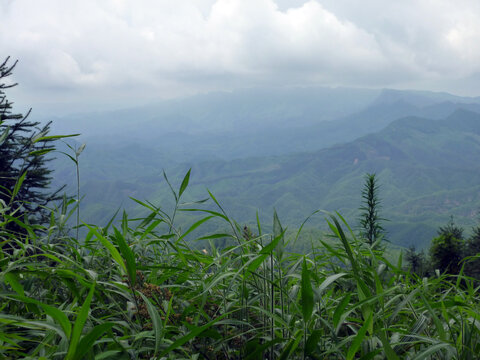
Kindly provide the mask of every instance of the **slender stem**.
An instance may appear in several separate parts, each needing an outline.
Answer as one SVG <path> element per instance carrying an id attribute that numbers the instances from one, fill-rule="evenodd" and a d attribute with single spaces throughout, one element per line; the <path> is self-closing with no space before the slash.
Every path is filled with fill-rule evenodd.
<path id="1" fill-rule="evenodd" d="M 271 339 L 272 343 L 270 353 L 270 359 L 273 360 L 273 350 L 274 330 L 274 316 L 273 318 L 274 310 L 274 270 L 273 251 L 270 255 L 271 265 L 270 274 L 271 272 L 271 311 L 272 315 L 271 326 Z"/>
<path id="2" fill-rule="evenodd" d="M 76 167 L 77 187 L 77 210 L 76 229 L 76 240 L 78 244 L 79 238 L 79 232 L 80 212 L 80 178 L 79 169 L 78 158 L 78 154 L 76 154 Z"/>

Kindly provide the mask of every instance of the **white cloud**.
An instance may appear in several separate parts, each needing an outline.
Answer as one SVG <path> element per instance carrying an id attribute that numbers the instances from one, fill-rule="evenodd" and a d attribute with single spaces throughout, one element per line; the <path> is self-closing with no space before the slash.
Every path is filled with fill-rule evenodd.
<path id="1" fill-rule="evenodd" d="M 0 25 L 0 48 L 4 53 L 20 59 L 19 79 L 26 88 L 54 93 L 59 87 L 63 91 L 95 96 L 173 96 L 195 92 L 249 86 L 259 84 L 305 84 L 369 86 L 414 86 L 429 84 L 433 87 L 467 77 L 480 71 L 480 2 L 464 0 L 411 0 L 401 1 L 371 0 L 359 2 L 340 0 L 281 0 L 281 8 L 272 0 L 110 0 L 106 1 L 86 0 L 19 0 L 11 1 L 3 0 L 0 6 L 3 19 Z"/>

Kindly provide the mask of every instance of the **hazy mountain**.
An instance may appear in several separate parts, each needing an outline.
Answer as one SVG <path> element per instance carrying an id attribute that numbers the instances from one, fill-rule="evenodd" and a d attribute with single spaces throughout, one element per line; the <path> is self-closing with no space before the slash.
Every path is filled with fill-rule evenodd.
<path id="1" fill-rule="evenodd" d="M 180 100 L 174 100 L 139 108 L 100 113 L 77 115 L 55 120 L 54 131 L 58 133 L 83 133 L 79 141 L 88 143 L 90 150 L 99 147 L 113 154 L 119 153 L 127 145 L 151 149 L 153 158 L 162 157 L 172 162 L 196 161 L 222 159 L 227 160 L 257 156 L 277 155 L 318 150 L 339 143 L 347 142 L 369 133 L 379 131 L 396 119 L 407 116 L 418 116 L 430 118 L 443 118 L 458 108 L 480 111 L 479 99 L 475 98 L 466 98 L 440 93 L 386 90 L 380 92 L 360 89 L 292 88 L 280 89 L 246 90 L 241 92 L 208 94 Z"/>
<path id="2" fill-rule="evenodd" d="M 150 141 L 176 133 L 191 134 L 219 133 L 230 132 L 243 133 L 251 129 L 286 128 L 303 126 L 337 118 L 359 111 L 375 99 L 379 90 L 311 87 L 307 88 L 259 88 L 230 92 L 212 93 L 185 98 L 165 101 L 139 107 L 114 111 L 78 114 L 55 119 L 55 131 L 66 132 L 74 130 L 90 138 L 103 137 L 102 141 L 111 140 L 115 141 L 122 140 L 141 139 Z"/>
<path id="3" fill-rule="evenodd" d="M 392 240 L 399 242 L 403 236 L 410 236 L 417 241 L 417 228 L 423 227 L 431 237 L 435 228 L 451 215 L 457 215 L 460 222 L 473 223 L 480 204 L 480 114 L 459 110 L 444 120 L 435 120 L 412 117 L 397 120 L 380 132 L 366 136 L 352 142 L 336 146 L 316 152 L 279 157 L 193 164 L 192 177 L 193 188 L 199 193 L 206 187 L 213 191 L 235 218 L 246 221 L 253 218 L 257 208 L 270 215 L 274 207 L 289 224 L 298 224 L 314 209 L 338 210 L 351 219 L 355 219 L 360 200 L 360 193 L 365 172 L 376 172 L 379 176 L 385 216 L 392 221 L 386 227 L 392 229 L 404 224 L 403 235 L 392 231 Z M 429 237 L 418 240 L 428 241 Z"/>
<path id="4" fill-rule="evenodd" d="M 367 135 L 353 141 L 335 145 L 318 151 L 277 156 L 248 158 L 229 161 L 222 160 L 196 161 L 176 165 L 161 153 L 148 148 L 140 148 L 123 145 L 122 151 L 112 152 L 93 147 L 81 157 L 82 194 L 86 194 L 82 210 L 85 220 L 105 221 L 119 205 L 126 206 L 133 216 L 138 210 L 128 196 L 150 200 L 161 206 L 169 206 L 171 197 L 162 176 L 162 168 L 166 169 L 173 182 L 178 182 L 188 168 L 192 167 L 191 185 L 186 198 L 197 199 L 205 197 L 207 187 L 211 190 L 235 219 L 242 222 L 252 222 L 258 209 L 263 220 L 268 222 L 275 207 L 285 225 L 297 226 L 315 209 L 338 210 L 355 224 L 364 174 L 368 172 L 377 172 L 380 183 L 385 216 L 391 220 L 387 225 L 393 241 L 407 245 L 414 241 L 419 246 L 429 241 L 438 226 L 447 221 L 450 215 L 455 215 L 460 223 L 470 225 L 474 223 L 480 202 L 480 114 L 460 109 L 444 119 L 429 119 L 411 116 L 393 121 L 381 131 Z M 441 109 L 451 109 L 451 102 L 423 107 L 421 111 L 432 114 Z M 312 226 L 319 226 L 323 221 L 319 218 L 310 222 Z M 73 165 L 68 165 L 72 176 L 74 172 Z"/>

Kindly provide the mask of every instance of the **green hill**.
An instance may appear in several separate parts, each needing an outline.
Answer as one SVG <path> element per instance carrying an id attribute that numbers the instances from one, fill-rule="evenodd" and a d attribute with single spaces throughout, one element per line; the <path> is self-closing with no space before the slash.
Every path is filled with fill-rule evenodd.
<path id="1" fill-rule="evenodd" d="M 392 242 L 407 246 L 414 243 L 419 247 L 426 245 L 438 227 L 454 215 L 459 223 L 468 226 L 475 224 L 480 198 L 480 114 L 458 109 L 450 116 L 442 120 L 433 120 L 416 117 L 403 118 L 393 122 L 383 130 L 352 141 L 315 152 L 272 157 L 263 157 L 221 161 L 215 160 L 172 166 L 166 170 L 173 180 L 180 179 L 188 168 L 193 167 L 188 196 L 192 199 L 206 197 L 206 187 L 212 191 L 232 217 L 241 222 L 253 222 L 257 209 L 263 221 L 270 220 L 273 209 L 277 210 L 283 223 L 291 227 L 298 227 L 309 214 L 318 209 L 341 212 L 354 224 L 356 220 L 364 174 L 374 172 L 378 174 L 383 202 L 383 215 L 390 220 L 386 225 Z M 85 181 L 81 192 L 86 194 L 83 211 L 86 220 L 106 221 L 116 207 L 121 205 L 135 212 L 136 206 L 128 197 L 147 199 L 160 206 L 169 207 L 171 203 L 168 187 L 164 185 L 161 167 L 156 168 L 154 163 L 133 161 L 127 157 L 135 153 L 134 149 L 125 152 L 125 166 L 131 165 L 128 180 L 115 179 L 103 179 L 100 175 L 94 176 L 95 164 L 81 164 Z M 321 218 L 313 218 L 308 225 L 321 228 L 323 222 Z"/>

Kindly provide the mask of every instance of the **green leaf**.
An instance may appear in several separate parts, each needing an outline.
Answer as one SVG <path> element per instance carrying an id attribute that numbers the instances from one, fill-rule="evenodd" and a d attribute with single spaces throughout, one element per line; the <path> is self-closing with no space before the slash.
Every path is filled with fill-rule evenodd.
<path id="1" fill-rule="evenodd" d="M 275 249 L 277 245 L 281 240 L 284 235 L 285 231 L 283 231 L 280 235 L 276 237 L 266 246 L 258 253 L 261 254 L 269 254 Z"/>
<path id="2" fill-rule="evenodd" d="M 262 234 L 262 228 L 260 222 L 258 210 L 256 212 L 256 219 L 257 225 L 258 235 L 261 236 Z"/>
<path id="3" fill-rule="evenodd" d="M 351 293 L 347 293 L 341 301 L 335 310 L 333 316 L 333 324 L 337 332 L 339 327 L 341 319 L 345 309 L 348 305 L 350 301 L 351 295 Z"/>
<path id="4" fill-rule="evenodd" d="M 33 139 L 33 143 L 36 143 L 40 141 L 44 141 L 60 139 L 64 138 L 75 137 L 81 135 L 79 134 L 73 134 L 69 135 L 60 135 L 44 136 L 36 137 Z"/>
<path id="5" fill-rule="evenodd" d="M 155 358 L 160 348 L 162 338 L 162 334 L 163 328 L 160 315 L 159 315 L 158 311 L 148 298 L 140 292 L 138 292 L 144 301 L 147 307 L 147 310 L 152 321 L 155 338 L 155 352 L 152 358 Z"/>
<path id="6" fill-rule="evenodd" d="M 85 223 L 84 224 L 85 226 L 90 229 L 90 230 L 109 252 L 112 257 L 121 267 L 124 271 L 126 273 L 128 273 L 126 267 L 125 263 L 122 258 L 120 254 L 113 244 L 109 242 L 106 238 L 99 233 L 96 228 Z"/>
<path id="7" fill-rule="evenodd" d="M 179 198 L 177 195 L 177 194 L 173 188 L 169 180 L 168 179 L 168 178 L 165 171 L 163 169 L 163 174 L 164 178 L 166 181 L 168 185 L 174 196 L 176 204 L 177 202 L 178 204 Z"/>
<path id="8" fill-rule="evenodd" d="M 304 258 L 302 267 L 301 286 L 302 312 L 305 323 L 307 323 L 311 317 L 313 311 L 314 303 L 314 296 L 310 279 L 310 275 L 305 257 Z"/>
<path id="9" fill-rule="evenodd" d="M 253 259 L 248 266 L 247 269 L 248 272 L 255 272 L 258 267 L 263 263 L 268 256 L 267 254 L 263 254 Z"/>
<path id="10" fill-rule="evenodd" d="M 197 327 L 190 332 L 186 335 L 178 339 L 160 354 L 160 357 L 165 356 L 192 339 L 224 318 L 231 315 L 232 312 L 228 312 L 212 320 L 206 324 L 202 326 Z"/>
<path id="11" fill-rule="evenodd" d="M 24 296 L 15 296 L 15 298 L 25 303 L 35 304 L 36 305 L 42 307 L 46 314 L 53 318 L 61 327 L 63 331 L 64 335 L 66 339 L 70 338 L 71 334 L 71 324 L 67 316 L 60 310 L 50 305 L 46 304 L 34 299 L 28 298 Z"/>
<path id="12" fill-rule="evenodd" d="M 11 127 L 7 126 L 2 134 L 1 136 L 0 134 L 0 146 L 4 143 L 7 138 L 9 134 L 10 128 Z"/>
<path id="13" fill-rule="evenodd" d="M 295 334 L 294 336 L 285 347 L 281 355 L 280 354 L 279 360 L 285 360 L 290 359 L 290 355 L 293 354 L 303 337 L 303 331 L 299 329 Z"/>
<path id="14" fill-rule="evenodd" d="M 400 360 L 392 348 L 386 334 L 386 330 L 381 330 L 378 335 L 383 345 L 385 354 L 387 358 L 387 360 Z"/>
<path id="15" fill-rule="evenodd" d="M 176 244 L 177 243 L 180 241 L 187 235 L 198 227 L 205 222 L 214 217 L 212 216 L 208 216 L 196 222 L 184 233 L 176 240 Z"/>
<path id="16" fill-rule="evenodd" d="M 451 347 L 451 345 L 447 343 L 438 343 L 428 348 L 424 351 L 413 358 L 411 359 L 414 360 L 422 360 L 428 358 L 435 353 L 445 348 L 447 348 Z"/>
<path id="17" fill-rule="evenodd" d="M 308 338 L 306 342 L 305 349 L 305 355 L 310 355 L 314 353 L 316 349 L 318 343 L 322 337 L 323 332 L 322 331 L 317 329 L 312 332 Z"/>
<path id="18" fill-rule="evenodd" d="M 25 171 L 17 180 L 14 187 L 12 194 L 11 201 L 10 199 L 11 203 L 18 193 L 24 181 L 27 174 L 27 171 Z"/>
<path id="19" fill-rule="evenodd" d="M 74 358 L 75 360 L 79 360 L 84 358 L 84 357 L 93 346 L 96 340 L 100 337 L 107 331 L 111 329 L 114 325 L 114 323 L 110 322 L 108 323 L 104 323 L 96 326 L 86 335 L 81 339 L 77 348 Z"/>
<path id="20" fill-rule="evenodd" d="M 339 273 L 330 276 L 325 279 L 319 287 L 318 291 L 322 292 L 332 283 L 338 279 L 348 274 L 344 273 Z"/>
<path id="21" fill-rule="evenodd" d="M 4 275 L 4 277 L 5 281 L 10 284 L 10 285 L 15 292 L 21 296 L 23 296 L 25 295 L 23 287 L 18 280 L 18 278 L 17 274 L 10 272 L 9 272 Z"/>
<path id="22" fill-rule="evenodd" d="M 47 149 L 42 149 L 33 151 L 28 154 L 31 156 L 40 156 L 44 155 L 48 153 L 57 150 L 54 148 L 45 148 Z"/>
<path id="23" fill-rule="evenodd" d="M 346 360 L 352 360 L 359 349 L 361 344 L 365 337 L 367 331 L 371 326 L 373 322 L 373 314 L 370 314 L 369 318 L 365 321 L 363 325 L 359 330 L 353 340 L 352 344 L 351 344 L 346 357 Z"/>
<path id="24" fill-rule="evenodd" d="M 122 233 L 120 233 L 114 226 L 114 234 L 115 234 L 114 238 L 119 248 L 122 255 L 125 260 L 127 272 L 132 285 L 134 286 L 136 283 L 136 263 L 135 256 L 133 252 L 128 245 Z"/>
<path id="25" fill-rule="evenodd" d="M 285 340 L 281 338 L 277 338 L 273 340 L 271 340 L 263 344 L 259 344 L 258 341 L 254 343 L 251 349 L 253 351 L 245 353 L 246 357 L 245 356 L 244 360 L 260 360 L 264 359 L 263 355 L 264 351 L 268 349 L 270 347 L 278 343 L 280 343 L 284 341 Z M 248 350 L 248 343 L 247 345 L 247 352 Z"/>
<path id="26" fill-rule="evenodd" d="M 433 320 L 438 333 L 439 338 L 444 341 L 448 340 L 447 339 L 447 336 L 444 328 L 442 323 L 438 317 L 430 304 L 422 293 L 419 293 L 420 296 L 428 310 Z"/>
<path id="27" fill-rule="evenodd" d="M 273 220 L 273 230 L 274 238 L 281 237 L 281 240 L 275 248 L 276 255 L 278 260 L 280 261 L 281 260 L 283 256 L 284 246 L 284 231 L 282 227 L 277 213 L 275 209 L 274 211 Z"/>
<path id="28" fill-rule="evenodd" d="M 67 354 L 65 360 L 71 360 L 75 359 L 75 355 L 77 351 L 77 347 L 86 321 L 89 313 L 90 307 L 91 302 L 94 294 L 95 284 L 92 285 L 84 303 L 81 308 L 77 316 L 73 329 Z"/>
<path id="29" fill-rule="evenodd" d="M 180 198 L 183 193 L 186 189 L 188 185 L 191 171 L 191 169 L 189 169 L 184 178 L 181 184 L 178 194 L 178 198 Z"/>

